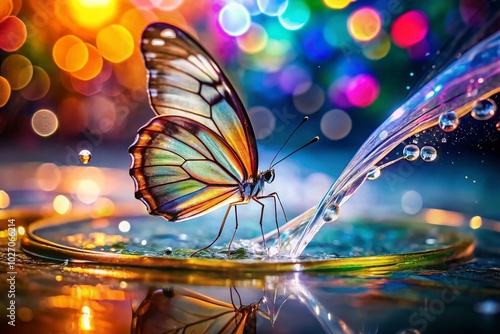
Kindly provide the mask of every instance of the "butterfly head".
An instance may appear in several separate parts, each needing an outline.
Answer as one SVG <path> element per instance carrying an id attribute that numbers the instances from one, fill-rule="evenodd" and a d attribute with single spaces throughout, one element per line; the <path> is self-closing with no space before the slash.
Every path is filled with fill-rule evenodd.
<path id="1" fill-rule="evenodd" d="M 263 177 L 266 183 L 270 183 L 269 184 L 273 182 L 275 177 L 275 173 L 274 169 L 270 169 L 264 172 L 263 173 Z"/>

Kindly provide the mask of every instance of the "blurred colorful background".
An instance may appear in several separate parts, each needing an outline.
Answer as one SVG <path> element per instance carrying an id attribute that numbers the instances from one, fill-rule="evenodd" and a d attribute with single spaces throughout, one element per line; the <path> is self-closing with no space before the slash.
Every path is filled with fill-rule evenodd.
<path id="1" fill-rule="evenodd" d="M 276 189 L 288 196 L 288 205 L 299 212 L 315 204 L 356 150 L 374 129 L 414 91 L 434 59 L 442 53 L 441 47 L 461 30 L 480 26 L 482 17 L 492 8 L 488 0 L 447 0 L 437 1 L 385 0 L 372 1 L 326 0 L 216 0 L 2 0 L 0 4 L 0 148 L 2 164 L 31 161 L 45 163 L 33 167 L 33 176 L 23 176 L 21 169 L 13 167 L 2 177 L 0 209 L 15 204 L 8 192 L 20 186 L 53 192 L 63 179 L 53 170 L 66 165 L 81 165 L 78 154 L 87 149 L 92 155 L 87 174 L 99 174 L 102 167 L 117 167 L 126 173 L 128 162 L 127 150 L 137 131 L 153 114 L 148 104 L 146 92 L 146 73 L 139 47 L 141 32 L 150 22 L 163 21 L 180 26 L 200 40 L 224 68 L 246 104 L 261 150 L 261 167 L 265 168 L 292 128 L 307 114 L 311 119 L 292 140 L 285 151 L 289 151 L 316 135 L 322 137 L 319 142 L 283 164 L 294 168 L 278 172 Z M 434 194 L 432 185 L 419 190 L 417 184 L 396 191 L 389 179 L 383 194 L 395 195 L 398 208 L 405 194 L 418 206 L 404 211 L 408 213 L 418 211 L 423 206 L 443 206 L 454 209 L 445 199 L 423 195 L 426 190 Z M 468 188 L 459 194 L 465 200 L 452 203 L 478 205 L 478 198 L 491 183 L 467 172 L 459 172 L 460 182 L 447 183 L 448 190 Z M 100 184 L 101 179 L 89 176 L 84 183 L 68 185 L 67 191 L 96 195 L 83 202 L 79 196 L 59 198 L 66 204 L 71 201 L 92 204 L 105 194 L 119 189 Z M 132 183 L 127 178 L 126 189 L 121 195 L 132 197 Z M 436 174 L 446 173 L 442 161 L 433 165 Z M 54 208 L 57 194 L 51 194 L 47 201 Z M 391 201 L 372 194 L 372 200 Z M 495 214 L 489 205 L 485 205 L 485 212 Z M 296 189 L 313 188 L 301 194 Z M 474 212 L 474 207 L 466 207 L 465 211 Z"/>

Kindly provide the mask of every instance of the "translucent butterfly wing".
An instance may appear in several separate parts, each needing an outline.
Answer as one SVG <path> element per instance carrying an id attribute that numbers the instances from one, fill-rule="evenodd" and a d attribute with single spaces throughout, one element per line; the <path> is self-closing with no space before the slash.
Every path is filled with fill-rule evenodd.
<path id="1" fill-rule="evenodd" d="M 146 333 L 152 334 L 157 333 L 256 333 L 256 316 L 259 304 L 253 304 L 236 309 L 230 304 L 184 288 L 157 290 L 142 302 L 135 314 L 135 334 Z"/>
<path id="2" fill-rule="evenodd" d="M 139 130 L 135 141 L 129 150 L 132 156 L 132 163 L 130 171 L 136 185 L 136 198 L 141 199 L 146 205 L 150 213 L 162 215 L 168 220 L 180 221 L 202 215 L 228 203 L 243 200 L 240 183 L 247 178 L 246 171 L 238 157 L 228 144 L 217 134 L 205 126 L 191 119 L 178 116 L 157 116 Z"/>
<path id="3" fill-rule="evenodd" d="M 256 175 L 258 158 L 255 137 L 247 114 L 235 90 L 220 68 L 204 48 L 186 33 L 178 28 L 165 23 L 155 23 L 148 26 L 145 30 L 142 37 L 142 50 L 149 76 L 148 85 L 151 105 L 158 115 L 178 115 L 192 119 L 204 125 L 222 137 L 234 151 L 241 161 L 248 175 Z"/>

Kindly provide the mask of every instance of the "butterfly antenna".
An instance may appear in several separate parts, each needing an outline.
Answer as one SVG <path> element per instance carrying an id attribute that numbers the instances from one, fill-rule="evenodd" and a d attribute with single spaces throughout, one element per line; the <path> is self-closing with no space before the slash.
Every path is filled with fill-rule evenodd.
<path id="1" fill-rule="evenodd" d="M 307 143 L 303 145 L 287 155 L 283 158 L 278 161 L 272 165 L 271 166 L 270 168 L 272 168 L 279 163 L 295 153 L 300 150 L 318 141 L 319 139 L 319 137 L 317 136 L 315 137 Z"/>
<path id="2" fill-rule="evenodd" d="M 307 121 L 308 121 L 309 117 L 307 116 L 306 115 L 303 119 L 291 133 L 289 136 L 278 151 L 273 159 L 270 164 L 270 168 L 272 168 L 274 160 L 275 160 L 281 151 L 285 146 L 291 138 L 296 131 L 297 131 L 299 127 Z"/>

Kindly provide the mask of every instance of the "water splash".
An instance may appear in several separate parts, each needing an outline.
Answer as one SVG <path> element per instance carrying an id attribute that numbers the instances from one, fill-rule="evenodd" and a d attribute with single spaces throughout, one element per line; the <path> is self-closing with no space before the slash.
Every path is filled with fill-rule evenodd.
<path id="1" fill-rule="evenodd" d="M 330 213 L 334 207 L 339 211 L 341 206 L 347 201 L 364 182 L 372 169 L 376 164 L 404 140 L 414 135 L 439 124 L 452 110 L 459 118 L 471 112 L 478 102 L 486 99 L 500 91 L 500 32 L 497 28 L 495 33 L 478 43 L 463 54 L 458 54 L 455 60 L 440 73 L 430 80 L 401 106 L 377 129 L 373 133 L 361 147 L 333 185 L 326 194 L 318 206 L 308 210 L 285 225 L 281 229 L 281 254 L 287 256 L 298 257 L 324 224 L 332 221 Z M 278 241 L 276 233 L 271 233 L 266 236 L 268 245 Z M 498 19 L 499 15 L 491 21 Z"/>

